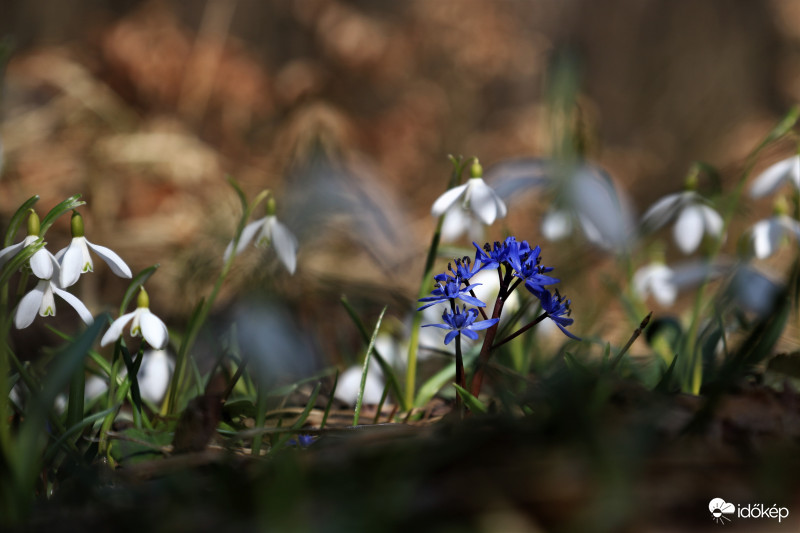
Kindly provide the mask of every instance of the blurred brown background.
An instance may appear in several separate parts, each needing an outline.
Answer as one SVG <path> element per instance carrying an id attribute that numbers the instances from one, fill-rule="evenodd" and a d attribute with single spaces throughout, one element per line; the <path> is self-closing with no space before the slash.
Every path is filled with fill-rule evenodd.
<path id="1" fill-rule="evenodd" d="M 547 95 L 553 65 L 560 57 L 572 58 L 580 89 L 578 100 L 588 140 L 587 157 L 606 168 L 618 184 L 628 190 L 640 212 L 660 196 L 678 189 L 692 160 L 704 160 L 721 168 L 729 184 L 746 155 L 800 95 L 800 4 L 794 2 L 666 1 L 479 1 L 214 0 L 194 1 L 29 0 L 0 2 L 0 35 L 12 38 L 16 49 L 4 75 L 0 134 L 4 148 L 4 168 L 0 182 L 0 211 L 5 220 L 26 197 L 40 193 L 40 214 L 70 194 L 83 193 L 89 205 L 83 210 L 89 239 L 117 250 L 136 271 L 157 262 L 163 266 L 150 282 L 152 307 L 178 323 L 212 284 L 240 212 L 225 175 L 235 176 L 252 196 L 265 187 L 277 192 L 279 214 L 301 242 L 297 276 L 290 278 L 268 253 L 245 255 L 221 303 L 252 286 L 286 300 L 301 320 L 336 336 L 334 321 L 323 320 L 342 292 L 375 305 L 388 298 L 401 318 L 415 293 L 433 223 L 429 205 L 447 186 L 449 153 L 479 156 L 485 167 L 512 156 L 550 156 L 554 144 Z M 96 276 L 84 278 L 78 288 L 93 310 L 113 309 L 124 284 L 98 263 Z M 508 228 L 519 237 L 538 242 L 537 226 L 545 207 L 533 192 L 511 201 Z M 65 219 L 48 239 L 54 252 L 67 242 Z M 545 260 L 558 266 L 559 248 L 543 242 Z M 788 145 L 762 158 L 759 169 L 793 150 Z M 585 255 L 586 267 L 603 262 L 601 254 Z"/>

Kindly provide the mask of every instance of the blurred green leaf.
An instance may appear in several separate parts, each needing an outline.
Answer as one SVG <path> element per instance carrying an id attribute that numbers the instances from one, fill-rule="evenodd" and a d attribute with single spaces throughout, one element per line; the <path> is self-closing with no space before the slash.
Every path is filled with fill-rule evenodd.
<path id="1" fill-rule="evenodd" d="M 468 407 L 470 411 L 477 413 L 487 413 L 488 411 L 487 407 L 476 397 L 462 387 L 455 383 L 452 383 L 454 387 L 466 406 Z"/>

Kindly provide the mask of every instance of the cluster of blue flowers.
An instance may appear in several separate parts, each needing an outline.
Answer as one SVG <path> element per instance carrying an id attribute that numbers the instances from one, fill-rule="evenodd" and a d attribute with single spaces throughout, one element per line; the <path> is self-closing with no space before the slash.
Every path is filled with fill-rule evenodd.
<path id="1" fill-rule="evenodd" d="M 570 301 L 561 296 L 557 290 L 551 293 L 545 286 L 557 284 L 560 280 L 547 274 L 554 268 L 541 265 L 540 246 L 532 248 L 527 241 L 518 241 L 513 236 L 492 245 L 485 244 L 483 248 L 473 242 L 477 252 L 473 261 L 468 257 L 457 259 L 447 266 L 449 270 L 435 276 L 436 286 L 429 297 L 422 298 L 419 302 L 425 302 L 418 311 L 439 303 L 449 303 L 449 309 L 445 310 L 442 316 L 444 323 L 423 325 L 450 330 L 445 337 L 445 345 L 461 334 L 473 340 L 479 339 L 476 331 L 487 329 L 498 323 L 503 301 L 521 284 L 540 301 L 543 312 L 542 318 L 549 317 L 568 337 L 580 340 L 565 328 L 573 323 L 569 310 Z M 475 296 L 474 288 L 481 284 L 471 284 L 470 279 L 483 269 L 497 269 L 500 281 L 500 288 L 492 317 L 488 318 L 483 312 L 485 320 L 477 321 L 480 309 L 487 305 Z M 464 305 L 459 307 L 457 300 Z"/>

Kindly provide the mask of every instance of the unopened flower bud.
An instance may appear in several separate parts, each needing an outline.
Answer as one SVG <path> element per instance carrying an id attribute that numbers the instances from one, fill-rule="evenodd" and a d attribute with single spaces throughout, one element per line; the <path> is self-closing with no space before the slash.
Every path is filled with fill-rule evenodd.
<path id="1" fill-rule="evenodd" d="M 81 215 L 77 211 L 73 211 L 71 219 L 71 230 L 73 238 L 78 237 L 85 237 L 84 226 L 83 221 Z"/>
<path id="2" fill-rule="evenodd" d="M 31 208 L 29 211 L 29 216 L 27 222 L 27 232 L 28 236 L 39 236 L 40 230 L 40 220 L 35 210 Z"/>
<path id="3" fill-rule="evenodd" d="M 483 169 L 478 159 L 475 158 L 471 166 L 470 170 L 470 174 L 471 178 L 481 178 L 483 175 Z"/>

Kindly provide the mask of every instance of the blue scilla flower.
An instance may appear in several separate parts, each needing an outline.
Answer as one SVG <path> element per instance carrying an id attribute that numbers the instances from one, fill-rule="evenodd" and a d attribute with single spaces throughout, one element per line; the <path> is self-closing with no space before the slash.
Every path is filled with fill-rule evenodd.
<path id="1" fill-rule="evenodd" d="M 468 283 L 470 278 L 482 269 L 480 261 L 476 259 L 473 263 L 468 256 L 463 258 L 454 260 L 455 268 L 452 263 L 448 264 L 449 274 L 445 272 L 434 276 L 434 279 L 438 282 L 455 281 L 458 277 L 466 283 Z"/>
<path id="2" fill-rule="evenodd" d="M 546 275 L 546 273 L 552 271 L 553 267 L 546 267 L 541 264 L 541 248 L 537 245 L 532 250 L 526 241 L 518 242 L 514 241 L 507 243 L 508 252 L 507 255 L 507 260 L 514 270 L 514 275 L 524 281 L 527 289 L 536 296 L 545 291 L 544 286 L 558 283 L 560 280 L 551 276 Z"/>
<path id="3" fill-rule="evenodd" d="M 568 331 L 565 328 L 573 323 L 573 319 L 569 317 L 571 311 L 569 307 L 571 300 L 565 300 L 556 289 L 553 296 L 548 290 L 543 290 L 538 296 L 541 302 L 542 308 L 549 318 L 569 337 L 576 340 L 582 340 Z"/>
<path id="4" fill-rule="evenodd" d="M 431 326 L 443 329 L 450 329 L 445 338 L 445 345 L 449 344 L 457 335 L 463 334 L 474 341 L 478 339 L 477 331 L 486 329 L 497 323 L 499 319 L 495 318 L 476 322 L 478 315 L 478 311 L 473 308 L 467 309 L 465 305 L 462 310 L 456 305 L 452 314 L 448 309 L 443 313 L 442 318 L 445 323 L 441 324 L 426 324 L 421 327 L 427 327 Z"/>
<path id="5" fill-rule="evenodd" d="M 476 263 L 480 260 L 481 269 L 487 268 L 489 269 L 499 267 L 502 263 L 507 261 L 509 252 L 508 245 L 509 242 L 516 239 L 513 237 L 509 237 L 502 243 L 495 241 L 491 247 L 487 242 L 482 249 L 477 243 L 472 242 L 476 249 Z"/>
<path id="6" fill-rule="evenodd" d="M 437 279 L 438 287 L 431 292 L 432 296 L 419 299 L 420 302 L 430 302 L 416 309 L 419 311 L 441 302 L 449 302 L 458 299 L 465 303 L 478 307 L 485 307 L 485 303 L 469 294 L 470 291 L 481 284 L 472 284 L 461 288 L 462 282 L 461 277 L 457 275 L 453 278 L 445 275 L 445 279 L 441 280 Z"/>

